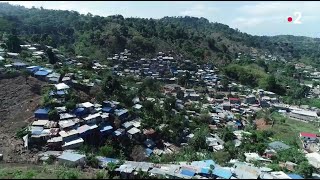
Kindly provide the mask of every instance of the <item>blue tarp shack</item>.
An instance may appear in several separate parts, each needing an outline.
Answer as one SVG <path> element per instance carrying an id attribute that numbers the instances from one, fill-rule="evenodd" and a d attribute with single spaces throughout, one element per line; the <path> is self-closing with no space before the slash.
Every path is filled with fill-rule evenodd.
<path id="1" fill-rule="evenodd" d="M 151 154 L 153 153 L 153 150 L 149 148 L 146 148 L 145 150 L 146 154 L 148 157 L 152 155 Z"/>
<path id="2" fill-rule="evenodd" d="M 292 179 L 304 179 L 304 178 L 297 174 L 286 174 Z"/>
<path id="3" fill-rule="evenodd" d="M 111 133 L 113 129 L 113 127 L 109 125 L 107 125 L 105 126 L 100 129 L 100 133 L 104 135 Z"/>
<path id="4" fill-rule="evenodd" d="M 39 66 L 30 66 L 25 68 L 27 69 L 27 70 L 33 73 L 37 72 L 41 67 Z"/>
<path id="5" fill-rule="evenodd" d="M 40 70 L 34 73 L 34 75 L 38 77 L 45 77 L 50 73 L 48 71 L 44 70 Z"/>
<path id="6" fill-rule="evenodd" d="M 35 118 L 40 119 L 49 119 L 48 113 L 49 115 L 49 110 L 45 108 L 41 108 L 37 110 L 36 110 L 34 114 L 35 114 Z"/>
<path id="7" fill-rule="evenodd" d="M 77 117 L 81 117 L 86 115 L 90 113 L 89 112 L 86 108 L 76 108 L 74 112 L 74 113 Z"/>
<path id="8" fill-rule="evenodd" d="M 151 149 L 155 147 L 155 143 L 150 139 L 148 139 L 144 141 L 144 144 L 147 146 L 145 147 L 151 148 Z"/>
<path id="9" fill-rule="evenodd" d="M 224 169 L 220 167 L 215 167 L 213 171 L 213 174 L 219 177 L 226 179 L 230 179 L 232 175 L 232 172 L 229 170 Z"/>
<path id="10" fill-rule="evenodd" d="M 102 111 L 108 113 L 112 113 L 114 111 L 113 108 L 109 107 L 104 107 L 103 106 Z"/>
<path id="11" fill-rule="evenodd" d="M 195 175 L 195 172 L 185 169 L 183 169 L 180 174 L 187 176 L 192 177 Z"/>
<path id="12" fill-rule="evenodd" d="M 128 117 L 128 110 L 126 109 L 121 109 L 119 110 L 115 110 L 115 115 L 122 121 L 126 118 Z"/>

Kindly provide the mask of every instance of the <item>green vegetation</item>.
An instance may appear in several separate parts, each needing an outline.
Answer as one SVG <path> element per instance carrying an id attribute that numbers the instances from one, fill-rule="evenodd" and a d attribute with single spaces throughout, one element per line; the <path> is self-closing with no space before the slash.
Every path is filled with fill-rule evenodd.
<path id="1" fill-rule="evenodd" d="M 30 132 L 26 129 L 29 127 L 25 127 L 23 128 L 22 128 L 16 132 L 16 137 L 21 138 L 28 134 Z"/>
<path id="2" fill-rule="evenodd" d="M 51 165 L 46 165 L 36 166 L 38 165 L 18 166 L 12 167 L 9 165 L 1 165 L 0 172 L 0 178 L 3 179 L 81 179 L 90 178 L 89 173 L 82 172 L 75 168 L 62 167 L 58 167 Z"/>
<path id="3" fill-rule="evenodd" d="M 34 8 L 29 9 L 19 6 L 13 6 L 6 3 L 1 3 L 0 6 L 1 17 L 0 22 L 1 26 L 0 31 L 5 32 L 9 34 L 10 50 L 19 51 L 19 47 L 13 44 L 19 44 L 14 31 L 21 36 L 20 40 L 28 40 L 36 43 L 48 45 L 59 49 L 68 54 L 77 55 L 81 55 L 96 59 L 103 60 L 108 56 L 121 51 L 126 48 L 132 50 L 134 58 L 138 56 L 149 56 L 155 52 L 173 50 L 178 52 L 188 59 L 193 59 L 199 62 L 205 62 L 210 61 L 219 64 L 227 64 L 234 58 L 238 52 L 246 53 L 251 47 L 258 50 L 258 52 L 271 52 L 282 56 L 287 59 L 302 60 L 318 65 L 319 59 L 318 39 L 304 37 L 286 36 L 276 36 L 272 37 L 260 36 L 252 36 L 223 24 L 209 22 L 206 18 L 184 17 L 165 17 L 161 19 L 125 18 L 120 15 L 116 15 L 107 17 L 93 16 L 92 14 L 82 15 L 75 11 L 66 11 L 50 10 Z M 49 59 L 54 63 L 53 58 Z"/>
<path id="4" fill-rule="evenodd" d="M 290 119 L 282 116 L 281 114 L 277 113 L 273 113 L 271 117 L 272 117 L 273 120 L 274 118 L 275 124 L 269 131 L 273 132 L 273 139 L 278 140 L 280 140 L 291 145 L 294 145 L 301 144 L 301 142 L 298 137 L 300 132 L 304 132 L 317 133 L 319 132 L 317 124 L 307 123 L 295 120 Z"/>
<path id="5" fill-rule="evenodd" d="M 225 67 L 224 71 L 226 75 L 235 80 L 240 82 L 241 84 L 248 85 L 255 87 L 260 86 L 262 82 L 262 79 L 267 78 L 267 74 L 265 73 L 263 69 L 256 65 L 251 64 L 249 65 L 243 66 L 236 64 L 230 64 L 226 67 Z"/>

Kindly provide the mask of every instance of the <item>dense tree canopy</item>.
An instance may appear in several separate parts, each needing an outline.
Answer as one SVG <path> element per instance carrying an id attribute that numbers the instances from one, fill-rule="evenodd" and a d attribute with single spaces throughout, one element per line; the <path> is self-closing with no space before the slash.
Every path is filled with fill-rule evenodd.
<path id="1" fill-rule="evenodd" d="M 121 15 L 117 15 L 105 17 L 95 16 L 89 13 L 86 16 L 75 11 L 49 10 L 41 8 L 34 8 L 28 9 L 21 6 L 13 6 L 6 3 L 0 3 L 0 31 L 10 33 L 13 27 L 17 30 L 17 34 L 24 40 L 31 42 L 48 45 L 61 50 L 69 54 L 88 56 L 94 58 L 101 59 L 123 50 L 125 48 L 133 50 L 135 56 L 147 56 L 158 51 L 167 51 L 172 50 L 184 56 L 185 58 L 204 62 L 213 61 L 219 64 L 227 64 L 239 52 L 250 52 L 252 47 L 261 52 L 268 52 L 277 54 L 287 58 L 301 59 L 314 58 L 316 62 L 319 62 L 320 52 L 318 46 L 319 39 L 315 39 L 303 37 L 285 36 L 265 37 L 267 36 L 252 36 L 241 32 L 221 23 L 213 23 L 204 18 L 187 17 L 165 17 L 161 19 L 125 18 Z M 10 37 L 15 41 L 15 37 Z"/>

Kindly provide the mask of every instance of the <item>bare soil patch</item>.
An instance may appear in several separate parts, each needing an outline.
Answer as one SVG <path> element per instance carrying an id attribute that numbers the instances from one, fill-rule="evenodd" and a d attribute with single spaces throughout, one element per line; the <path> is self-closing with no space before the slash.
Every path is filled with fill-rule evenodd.
<path id="1" fill-rule="evenodd" d="M 4 79 L 0 79 L 0 146 L 0 153 L 2 153 L 4 157 L 4 162 L 27 162 L 34 161 L 33 153 L 23 148 L 23 143 L 22 139 L 16 138 L 15 133 L 20 129 L 24 127 L 33 120 L 34 112 L 39 105 L 41 100 L 41 95 L 33 91 L 33 87 L 38 86 L 43 87 L 46 83 L 31 77 L 29 77 L 26 83 L 26 78 L 20 76 L 12 78 Z"/>
<path id="2" fill-rule="evenodd" d="M 263 130 L 267 129 L 271 127 L 271 125 L 267 124 L 265 120 L 266 119 L 260 118 L 262 119 L 257 119 L 255 122 L 256 125 L 258 130 Z"/>

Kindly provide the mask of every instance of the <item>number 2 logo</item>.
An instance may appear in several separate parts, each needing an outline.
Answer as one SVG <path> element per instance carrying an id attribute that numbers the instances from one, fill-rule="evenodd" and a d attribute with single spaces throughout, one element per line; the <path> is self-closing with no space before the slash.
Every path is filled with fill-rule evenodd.
<path id="1" fill-rule="evenodd" d="M 296 24 L 300 24 L 303 22 L 300 21 L 302 14 L 301 16 L 301 12 L 296 12 L 294 13 L 295 19 L 293 23 Z"/>

